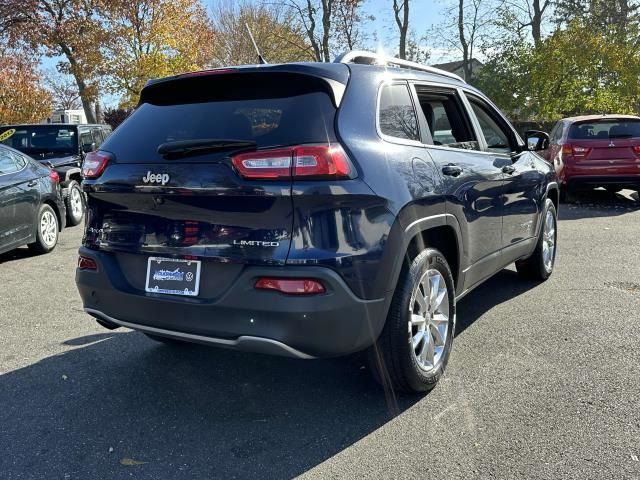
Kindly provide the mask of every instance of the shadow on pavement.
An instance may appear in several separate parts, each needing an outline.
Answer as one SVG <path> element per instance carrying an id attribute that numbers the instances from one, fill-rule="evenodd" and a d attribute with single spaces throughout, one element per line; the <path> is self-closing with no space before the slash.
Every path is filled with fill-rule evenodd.
<path id="1" fill-rule="evenodd" d="M 572 193 L 573 198 L 571 202 L 561 204 L 559 214 L 559 220 L 573 220 L 585 218 L 616 216 L 621 215 L 638 210 L 640 210 L 640 194 L 634 191 L 626 190 L 619 192 L 613 192 L 602 189 L 596 189 L 592 190 L 578 191 Z"/>
<path id="2" fill-rule="evenodd" d="M 488 280 L 464 297 L 457 305 L 457 312 L 456 337 L 462 333 L 490 309 L 504 302 L 509 301 L 538 286 L 538 283 L 526 280 L 520 277 L 516 271 L 504 269 L 500 272 Z"/>
<path id="3" fill-rule="evenodd" d="M 129 332 L 70 339 L 65 344 L 76 345 L 102 340 L 0 376 L 0 470 L 2 479 L 49 478 L 87 479 L 92 478 L 209 478 L 289 478 L 301 474 L 377 429 L 418 400 L 398 398 L 391 409 L 381 391 L 370 379 L 367 372 L 343 360 L 305 361 L 249 354 L 191 345 L 172 347 L 157 344 L 138 333 Z"/>
<path id="4" fill-rule="evenodd" d="M 22 248 L 17 248 L 13 250 L 0 254 L 0 264 L 32 257 L 36 256 L 38 255 L 33 253 L 26 247 L 20 247 Z"/>

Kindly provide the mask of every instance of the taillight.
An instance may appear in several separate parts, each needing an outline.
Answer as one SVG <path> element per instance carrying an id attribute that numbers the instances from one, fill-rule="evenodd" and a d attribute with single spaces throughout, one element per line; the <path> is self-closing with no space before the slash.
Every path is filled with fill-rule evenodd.
<path id="1" fill-rule="evenodd" d="M 640 155 L 640 145 L 636 146 L 631 147 L 636 155 Z"/>
<path id="2" fill-rule="evenodd" d="M 584 157 L 588 155 L 588 154 L 591 150 L 591 148 L 577 146 L 573 146 L 573 156 L 576 157 Z"/>
<path id="3" fill-rule="evenodd" d="M 270 290 L 274 290 L 285 294 L 294 295 L 315 295 L 325 293 L 325 288 L 319 281 L 311 279 L 281 278 L 259 278 L 255 284 L 255 289 Z"/>
<path id="4" fill-rule="evenodd" d="M 93 270 L 93 271 L 97 270 L 97 265 L 96 261 L 90 258 L 82 256 L 79 256 L 78 259 L 78 266 L 77 264 L 78 269 L 83 270 Z"/>
<path id="5" fill-rule="evenodd" d="M 55 183 L 59 183 L 60 179 L 59 175 L 56 171 L 52 170 L 51 170 L 48 175 L 52 182 Z"/>
<path id="6" fill-rule="evenodd" d="M 350 163 L 344 151 L 340 145 L 304 145 L 284 148 L 271 149 L 238 154 L 232 157 L 232 163 L 242 177 L 249 179 L 284 179 L 288 178 L 309 179 L 334 179 L 349 178 L 352 171 Z"/>
<path id="7" fill-rule="evenodd" d="M 563 158 L 566 157 L 583 158 L 587 156 L 592 149 L 588 147 L 577 146 L 570 144 L 563 144 L 561 150 Z"/>
<path id="8" fill-rule="evenodd" d="M 93 179 L 99 177 L 103 172 L 107 164 L 111 158 L 111 155 L 102 151 L 95 151 L 87 153 L 82 166 L 82 177 L 88 179 Z"/>

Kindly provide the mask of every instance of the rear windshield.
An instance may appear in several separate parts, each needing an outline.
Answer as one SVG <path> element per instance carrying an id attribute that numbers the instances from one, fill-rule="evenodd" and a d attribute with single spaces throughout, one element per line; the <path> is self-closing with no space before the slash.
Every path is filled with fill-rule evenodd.
<path id="1" fill-rule="evenodd" d="M 569 131 L 569 139 L 582 140 L 592 140 L 616 138 L 631 138 L 640 137 L 640 120 L 627 119 L 621 120 L 611 120 L 606 120 L 576 123 L 572 125 Z"/>
<path id="2" fill-rule="evenodd" d="M 12 126 L 0 127 L 0 138 L 3 138 L 2 143 L 31 156 L 36 156 L 44 158 L 48 156 L 73 155 L 78 153 L 77 133 L 74 128 L 66 126 L 44 125 L 31 125 L 27 126 Z"/>
<path id="3" fill-rule="evenodd" d="M 297 144 L 335 142 L 334 123 L 335 109 L 330 95 L 323 84 L 316 79 L 299 75 L 265 74 L 228 74 L 219 76 L 187 78 L 150 87 L 142 96 L 142 103 L 136 110 L 109 138 L 100 149 L 115 153 L 117 163 L 149 163 L 166 161 L 157 151 L 158 146 L 167 142 L 202 139 L 235 140 L 246 140 L 256 142 L 258 148 Z M 184 158 L 179 161 L 202 162 L 223 154 L 207 154 Z"/>

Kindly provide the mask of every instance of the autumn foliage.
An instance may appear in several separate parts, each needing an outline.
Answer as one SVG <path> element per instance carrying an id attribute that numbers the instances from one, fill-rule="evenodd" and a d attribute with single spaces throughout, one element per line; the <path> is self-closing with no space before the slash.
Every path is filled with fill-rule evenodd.
<path id="1" fill-rule="evenodd" d="M 33 62 L 26 60 L 15 54 L 0 55 L 0 124 L 15 123 L 38 122 L 50 115 L 51 111 L 51 94 L 41 86 L 40 79 Z"/>

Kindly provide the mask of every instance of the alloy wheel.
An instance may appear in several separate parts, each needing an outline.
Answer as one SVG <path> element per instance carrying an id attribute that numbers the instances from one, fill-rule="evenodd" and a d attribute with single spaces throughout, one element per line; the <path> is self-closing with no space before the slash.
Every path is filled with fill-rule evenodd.
<path id="1" fill-rule="evenodd" d="M 412 351 L 417 364 L 424 370 L 428 371 L 438 367 L 442 359 L 449 333 L 449 318 L 450 312 L 447 286 L 443 276 L 437 269 L 429 269 L 422 277 L 416 286 L 412 294 L 409 311 L 410 316 L 409 325 L 409 331 Z"/>
<path id="2" fill-rule="evenodd" d="M 553 268 L 555 258 L 556 242 L 556 220 L 554 215 L 551 211 L 547 211 L 545 218 L 542 243 L 543 255 L 543 263 L 546 270 L 550 272 Z"/>
<path id="3" fill-rule="evenodd" d="M 47 210 L 42 213 L 40 224 L 40 231 L 43 242 L 49 247 L 53 247 L 56 242 L 58 225 L 57 220 L 53 212 Z"/>

